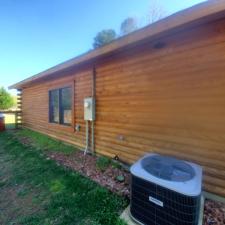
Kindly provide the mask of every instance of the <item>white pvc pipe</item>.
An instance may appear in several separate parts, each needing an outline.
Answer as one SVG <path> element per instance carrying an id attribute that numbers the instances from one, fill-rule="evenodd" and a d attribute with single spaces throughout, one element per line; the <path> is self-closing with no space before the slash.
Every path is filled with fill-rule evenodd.
<path id="1" fill-rule="evenodd" d="M 86 155 L 88 153 L 89 149 L 89 124 L 87 120 L 86 123 L 86 146 L 84 151 L 84 155 Z"/>

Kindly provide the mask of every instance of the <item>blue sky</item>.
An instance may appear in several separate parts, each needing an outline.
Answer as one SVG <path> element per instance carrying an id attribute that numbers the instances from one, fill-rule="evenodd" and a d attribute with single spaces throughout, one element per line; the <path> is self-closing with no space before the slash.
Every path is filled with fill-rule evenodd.
<path id="1" fill-rule="evenodd" d="M 0 39 L 0 86 L 8 87 L 10 85 L 64 61 L 87 51 L 92 48 L 93 39 L 97 33 L 103 29 L 112 28 L 119 32 L 121 22 L 128 17 L 133 16 L 140 20 L 142 25 L 144 25 L 152 0 L 0 0 L 0 26 L 1 30 Z M 158 0 L 158 2 L 164 9 L 168 15 L 201 2 L 204 0 Z"/>

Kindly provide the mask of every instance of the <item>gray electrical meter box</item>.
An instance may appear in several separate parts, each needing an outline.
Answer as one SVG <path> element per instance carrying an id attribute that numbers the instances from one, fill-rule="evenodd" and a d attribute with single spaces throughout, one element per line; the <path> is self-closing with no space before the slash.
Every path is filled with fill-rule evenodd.
<path id="1" fill-rule="evenodd" d="M 84 120 L 88 120 L 91 121 L 95 120 L 95 101 L 93 97 L 88 97 L 84 99 Z"/>

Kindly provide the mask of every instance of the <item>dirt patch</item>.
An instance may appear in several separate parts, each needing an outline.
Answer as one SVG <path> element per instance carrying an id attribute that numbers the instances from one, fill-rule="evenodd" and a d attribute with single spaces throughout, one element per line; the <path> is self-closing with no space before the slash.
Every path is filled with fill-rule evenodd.
<path id="1" fill-rule="evenodd" d="M 26 189 L 25 191 L 23 186 L 19 186 L 15 187 L 8 187 L 1 189 L 0 194 L 1 192 L 0 201 L 0 220 L 2 224 L 7 224 L 12 221 L 16 222 L 18 218 L 24 215 L 26 215 L 26 216 L 35 214 L 41 210 L 41 207 L 38 207 L 34 202 L 34 198 L 37 194 L 38 193 L 30 192 L 30 190 L 28 194 Z"/>
<path id="2" fill-rule="evenodd" d="M 27 137 L 18 137 L 18 139 L 23 145 L 30 146 L 32 145 L 32 141 L 31 138 Z"/>
<path id="3" fill-rule="evenodd" d="M 39 194 L 38 190 L 33 190 L 29 187 L 24 185 L 17 185 L 13 179 L 12 170 L 13 170 L 11 166 L 12 162 L 11 159 L 1 152 L 0 153 L 0 224 L 19 224 L 18 218 L 24 216 L 35 214 L 42 209 L 37 204 L 36 205 L 34 199 L 39 198 Z M 10 223 L 13 221 L 14 223 Z"/>
<path id="4" fill-rule="evenodd" d="M 97 156 L 85 155 L 81 152 L 78 151 L 69 155 L 66 155 L 62 153 L 56 153 L 56 152 L 48 154 L 48 157 L 58 162 L 58 164 L 59 164 L 74 170 L 77 171 L 83 175 L 93 180 L 102 186 L 106 187 L 107 188 L 113 192 L 115 192 L 125 197 L 129 198 L 130 193 L 129 189 L 130 179 L 130 174 L 126 170 L 117 168 L 111 164 L 104 171 L 98 170 L 96 166 Z M 118 181 L 118 177 L 122 177 L 123 179 L 122 181 Z"/>

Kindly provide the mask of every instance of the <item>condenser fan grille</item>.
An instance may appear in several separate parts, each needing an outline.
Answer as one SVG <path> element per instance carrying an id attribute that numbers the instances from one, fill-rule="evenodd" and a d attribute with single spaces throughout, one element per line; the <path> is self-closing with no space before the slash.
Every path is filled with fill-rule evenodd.
<path id="1" fill-rule="evenodd" d="M 188 164 L 182 161 L 177 160 L 173 158 L 158 155 L 154 155 L 156 156 L 148 157 L 142 160 L 142 165 L 143 169 L 147 171 L 149 173 L 154 176 L 165 180 L 181 182 L 189 181 L 190 180 L 194 177 L 195 173 L 192 167 Z"/>

